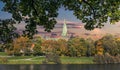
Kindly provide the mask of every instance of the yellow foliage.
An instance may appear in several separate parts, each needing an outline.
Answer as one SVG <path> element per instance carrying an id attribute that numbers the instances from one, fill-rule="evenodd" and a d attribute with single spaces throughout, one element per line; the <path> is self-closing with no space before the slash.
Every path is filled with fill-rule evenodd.
<path id="1" fill-rule="evenodd" d="M 102 42 L 100 41 L 98 41 L 96 46 L 97 54 L 102 55 L 103 55 L 103 52 L 104 50 L 102 46 Z"/>
<path id="2" fill-rule="evenodd" d="M 102 55 L 103 55 L 103 53 L 104 49 L 101 47 L 97 47 L 97 54 Z"/>
<path id="3" fill-rule="evenodd" d="M 60 40 L 46 40 L 43 42 L 42 43 L 42 50 L 44 53 L 55 52 L 61 55 L 64 53 L 66 53 L 67 49 L 67 41 L 63 39 L 58 39 Z"/>
<path id="4" fill-rule="evenodd" d="M 20 52 L 21 50 L 25 50 L 26 48 L 31 47 L 31 43 L 29 41 L 31 40 L 27 37 L 20 36 L 20 37 L 15 39 L 13 42 L 14 52 L 17 51 L 15 52 Z"/>
<path id="5" fill-rule="evenodd" d="M 116 41 L 120 41 L 120 38 L 117 38 Z"/>

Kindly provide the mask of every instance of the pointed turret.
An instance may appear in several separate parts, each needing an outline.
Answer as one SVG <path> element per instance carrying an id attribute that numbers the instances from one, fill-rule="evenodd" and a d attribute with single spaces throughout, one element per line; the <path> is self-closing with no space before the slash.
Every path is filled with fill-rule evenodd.
<path id="1" fill-rule="evenodd" d="M 64 20 L 63 28 L 62 32 L 62 36 L 65 37 L 67 36 L 67 27 L 65 19 Z"/>

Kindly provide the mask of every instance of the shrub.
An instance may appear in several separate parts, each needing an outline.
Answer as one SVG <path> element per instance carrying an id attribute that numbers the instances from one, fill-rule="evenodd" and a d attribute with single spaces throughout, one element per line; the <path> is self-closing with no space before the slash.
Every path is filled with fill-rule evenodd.
<path id="1" fill-rule="evenodd" d="M 53 62 L 57 64 L 60 64 L 61 62 L 60 58 L 58 54 L 46 54 L 45 61 L 42 62 L 45 64 L 51 62 Z"/>
<path id="2" fill-rule="evenodd" d="M 41 50 L 41 46 L 37 45 L 35 45 L 35 47 L 33 49 L 33 55 L 35 56 L 39 56 L 43 55 L 42 51 Z"/>
<path id="3" fill-rule="evenodd" d="M 98 54 L 94 56 L 94 60 L 93 60 L 95 63 L 102 64 L 104 63 L 104 57 L 105 56 L 101 55 Z"/>
<path id="4" fill-rule="evenodd" d="M 8 50 L 7 53 L 7 55 L 11 55 L 10 56 L 14 54 L 14 51 L 12 51 Z"/>
<path id="5" fill-rule="evenodd" d="M 115 56 L 111 56 L 109 53 L 105 53 L 105 55 L 98 55 L 100 54 L 96 55 L 95 56 L 93 62 L 94 60 L 94 62 L 99 64 L 103 64 L 116 63 L 120 63 L 120 56 L 119 55 Z"/>
<path id="6" fill-rule="evenodd" d="M 8 61 L 9 60 L 5 57 L 0 57 L 0 63 L 7 63 Z"/>

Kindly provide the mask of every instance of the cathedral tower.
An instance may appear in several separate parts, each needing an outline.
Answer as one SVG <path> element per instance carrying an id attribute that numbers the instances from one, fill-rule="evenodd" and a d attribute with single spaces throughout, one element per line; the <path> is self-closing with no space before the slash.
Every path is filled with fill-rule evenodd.
<path id="1" fill-rule="evenodd" d="M 66 37 L 67 35 L 67 27 L 65 19 L 64 18 L 64 22 L 62 32 L 62 37 Z"/>

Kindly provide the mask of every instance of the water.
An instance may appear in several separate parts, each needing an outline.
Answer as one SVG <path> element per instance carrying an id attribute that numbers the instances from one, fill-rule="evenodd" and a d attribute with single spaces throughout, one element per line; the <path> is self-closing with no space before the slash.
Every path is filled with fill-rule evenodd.
<path id="1" fill-rule="evenodd" d="M 102 64 L 104 65 L 100 64 L 96 65 L 97 64 L 87 64 L 89 65 L 85 64 L 83 65 L 77 64 L 72 64 L 60 65 L 50 64 L 52 65 L 47 64 L 49 65 L 45 64 L 47 65 L 42 64 L 44 65 L 40 64 L 42 65 L 0 65 L 0 70 L 120 70 L 120 64 Z"/>

